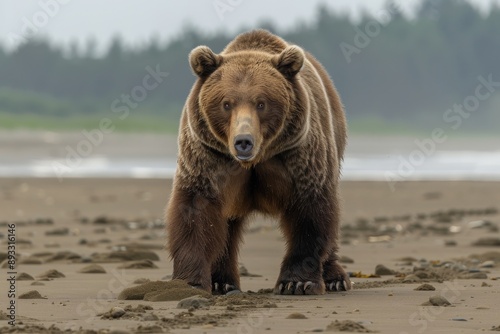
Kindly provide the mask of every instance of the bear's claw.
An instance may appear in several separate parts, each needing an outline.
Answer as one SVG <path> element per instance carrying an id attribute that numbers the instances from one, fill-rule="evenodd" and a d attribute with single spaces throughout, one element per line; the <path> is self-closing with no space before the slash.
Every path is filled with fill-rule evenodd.
<path id="1" fill-rule="evenodd" d="M 341 275 L 336 278 L 336 279 L 325 281 L 325 286 L 327 291 L 347 291 L 351 289 L 351 284 L 350 279 Z"/>
<path id="2" fill-rule="evenodd" d="M 224 283 L 221 284 L 221 283 L 216 282 L 212 284 L 212 294 L 219 295 L 223 295 L 228 293 L 232 291 L 240 291 L 238 287 L 232 284 Z"/>
<path id="3" fill-rule="evenodd" d="M 321 284 L 312 281 L 308 281 L 304 282 L 300 281 L 301 282 L 283 282 L 276 286 L 274 290 L 274 294 L 289 295 L 311 295 L 322 294 L 323 290 Z"/>

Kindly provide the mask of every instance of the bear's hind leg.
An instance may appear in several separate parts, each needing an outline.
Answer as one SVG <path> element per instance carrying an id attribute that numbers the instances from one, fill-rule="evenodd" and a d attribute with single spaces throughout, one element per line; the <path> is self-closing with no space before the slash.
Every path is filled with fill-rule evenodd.
<path id="1" fill-rule="evenodd" d="M 347 291 L 351 289 L 351 282 L 348 276 L 338 261 L 338 257 L 334 249 L 331 249 L 329 253 L 327 258 L 323 264 L 323 277 L 325 285 L 327 291 Z"/>
<path id="2" fill-rule="evenodd" d="M 212 270 L 212 294 L 225 294 L 230 291 L 240 290 L 240 286 L 238 262 L 238 256 L 239 244 L 241 240 L 243 223 L 242 219 L 228 219 L 228 229 L 226 247 L 222 255 L 213 263 Z"/>

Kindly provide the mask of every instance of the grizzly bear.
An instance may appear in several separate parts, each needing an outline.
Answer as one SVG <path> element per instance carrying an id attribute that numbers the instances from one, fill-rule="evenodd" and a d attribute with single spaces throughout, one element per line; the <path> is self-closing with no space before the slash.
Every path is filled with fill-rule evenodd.
<path id="1" fill-rule="evenodd" d="M 178 168 L 175 175 L 172 194 L 166 212 L 168 246 L 173 262 L 173 279 L 186 280 L 190 285 L 218 294 L 240 289 L 238 266 L 238 251 L 245 223 L 252 212 L 258 212 L 278 218 L 286 240 L 287 249 L 274 290 L 275 294 L 323 294 L 326 290 L 337 291 L 351 289 L 350 280 L 339 263 L 337 258 L 340 212 L 338 194 L 340 167 L 346 143 L 346 119 L 339 96 L 326 71 L 312 55 L 264 30 L 257 30 L 239 35 L 218 55 L 206 46 L 198 46 L 189 55 L 190 65 L 197 79 L 187 99 L 180 121 Z"/>

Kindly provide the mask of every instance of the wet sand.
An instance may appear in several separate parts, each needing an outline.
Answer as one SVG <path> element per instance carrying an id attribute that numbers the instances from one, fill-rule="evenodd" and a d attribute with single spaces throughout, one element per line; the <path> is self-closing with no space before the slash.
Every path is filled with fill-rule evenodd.
<path id="1" fill-rule="evenodd" d="M 110 329 L 147 333 L 171 332 L 178 333 L 258 333 L 262 332 L 295 333 L 330 331 L 377 331 L 383 333 L 420 333 L 425 331 L 449 333 L 489 330 L 499 325 L 497 305 L 500 294 L 500 246 L 494 246 L 500 238 L 500 182 L 399 182 L 394 192 L 385 182 L 342 182 L 343 207 L 341 255 L 346 268 L 353 276 L 354 290 L 346 293 L 332 293 L 321 296 L 275 296 L 269 293 L 278 275 L 284 243 L 276 223 L 261 217 L 253 219 L 247 230 L 240 260 L 248 272 L 241 280 L 244 295 L 208 297 L 206 302 L 200 297 L 186 308 L 177 308 L 179 299 L 187 295 L 154 298 L 159 301 L 118 298 L 125 289 L 171 278 L 172 266 L 164 247 L 163 211 L 171 189 L 171 179 L 66 179 L 60 182 L 56 179 L 0 179 L 0 260 L 7 249 L 8 224 L 16 223 L 17 274 L 16 293 L 33 299 L 16 299 L 17 327 L 9 327 L 7 320 L 0 320 L 0 332 L 29 333 L 57 333 L 67 329 L 72 332 L 103 333 Z M 7 312 L 7 268 L 2 268 L 0 310 Z M 425 305 L 432 296 L 442 296 L 451 304 L 447 306 Z M 377 277 L 375 267 L 381 264 L 392 270 L 392 274 Z M 472 245 L 480 240 L 489 247 Z M 431 285 L 435 291 L 426 286 L 416 289 L 424 283 Z"/>

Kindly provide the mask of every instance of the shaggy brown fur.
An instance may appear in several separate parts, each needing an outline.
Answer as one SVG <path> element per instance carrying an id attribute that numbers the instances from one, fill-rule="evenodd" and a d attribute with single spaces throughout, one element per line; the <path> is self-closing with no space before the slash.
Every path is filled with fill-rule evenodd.
<path id="1" fill-rule="evenodd" d="M 240 35 L 226 47 L 222 54 L 214 54 L 206 45 L 195 48 L 190 55 L 190 64 L 198 79 L 192 89 L 182 114 L 179 138 L 180 153 L 173 191 L 167 210 L 167 228 L 169 248 L 174 264 L 173 278 L 186 280 L 190 284 L 215 293 L 223 293 L 240 288 L 237 261 L 243 226 L 250 213 L 258 211 L 278 218 L 287 242 L 287 250 L 275 288 L 275 294 L 322 294 L 326 290 L 348 290 L 351 286 L 349 278 L 337 261 L 339 218 L 338 185 L 341 163 L 346 142 L 346 122 L 340 98 L 326 72 L 317 60 L 297 46 L 291 45 L 267 31 L 258 30 Z"/>

